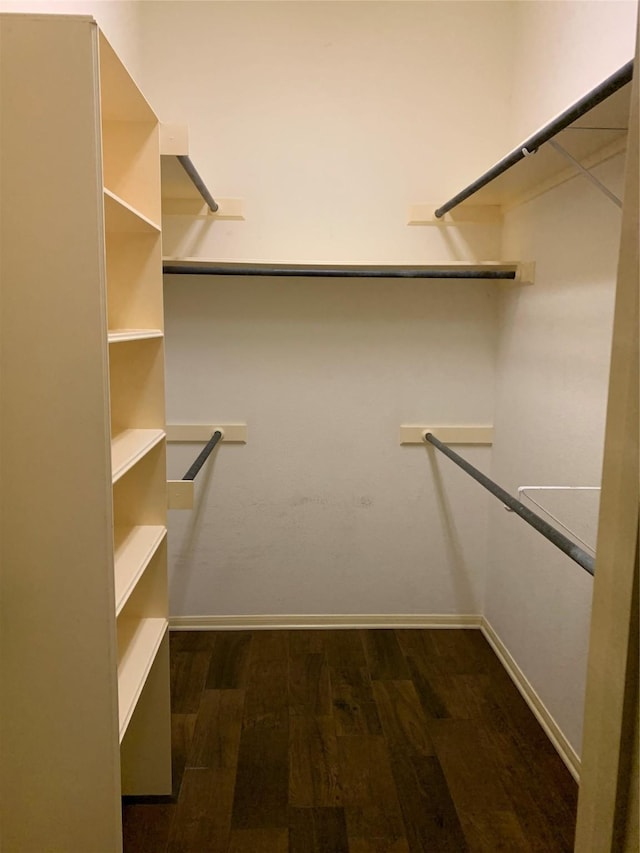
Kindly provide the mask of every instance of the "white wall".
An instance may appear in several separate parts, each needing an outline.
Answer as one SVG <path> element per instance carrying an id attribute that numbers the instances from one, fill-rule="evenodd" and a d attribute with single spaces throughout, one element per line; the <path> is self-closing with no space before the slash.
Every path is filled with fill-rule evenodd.
<path id="1" fill-rule="evenodd" d="M 511 5 L 498 2 L 421 3 L 405 2 L 144 2 L 142 9 L 144 27 L 145 91 L 163 121 L 189 124 L 192 157 L 214 196 L 244 198 L 247 222 L 210 223 L 171 218 L 165 223 L 165 249 L 170 253 L 215 257 L 321 261 L 417 262 L 437 258 L 495 257 L 499 247 L 478 228 L 459 237 L 438 230 L 406 227 L 408 207 L 415 202 L 442 202 L 501 150 L 507 111 Z"/>
<path id="2" fill-rule="evenodd" d="M 510 125 L 511 144 L 515 145 L 596 86 L 634 56 L 637 0 L 517 0 L 514 5 L 514 26 L 512 46 L 514 58 L 510 104 Z"/>
<path id="3" fill-rule="evenodd" d="M 196 485 L 198 508 L 191 514 L 172 513 L 170 532 L 172 614 L 431 613 L 480 613 L 484 580 L 486 498 L 445 460 L 437 461 L 445 493 L 422 448 L 400 448 L 397 431 L 402 422 L 492 423 L 497 289 L 483 283 L 465 283 L 168 279 L 166 290 L 168 422 L 247 421 L 250 435 L 248 447 L 220 447 L 209 479 Z M 464 181 L 463 170 L 478 169 L 500 151 L 507 104 L 511 7 L 502 3 L 146 3 L 143 7 L 144 90 L 163 120 L 189 124 L 192 158 L 215 195 L 245 198 L 247 222 L 211 222 L 174 217 L 165 218 L 165 252 L 179 254 L 248 259 L 402 263 L 498 258 L 500 234 L 496 226 L 472 226 L 462 230 L 407 227 L 409 204 L 444 201 Z M 171 474 L 181 476 L 197 448 L 171 447 Z M 478 449 L 469 455 L 487 467 L 491 451 Z"/>
<path id="4" fill-rule="evenodd" d="M 620 215 L 619 210 L 585 181 L 576 179 L 510 213 L 505 225 L 505 246 L 537 259 L 536 285 L 504 297 L 501 308 L 495 423 L 496 433 L 492 464 L 493 477 L 513 494 L 520 485 L 600 485 Z M 575 749 L 580 750 L 592 582 L 586 572 L 523 523 L 497 505 L 491 508 L 489 559 L 485 614 Z M 542 493 L 538 499 L 591 544 L 596 543 L 595 511 L 598 496 L 571 493 L 561 496 Z M 611 188 L 621 188 L 622 156 L 597 170 Z"/>
<path id="5" fill-rule="evenodd" d="M 0 12 L 25 13 L 92 15 L 95 19 L 135 80 L 139 82 L 141 70 L 140 33 L 140 4 L 134 0 L 0 0 Z"/>
<path id="6" fill-rule="evenodd" d="M 510 212 L 504 224 L 504 253 L 537 260 L 535 287 L 505 294 L 501 302 L 495 421 L 496 431 L 492 465 L 494 478 L 513 493 L 521 485 L 596 485 L 600 484 L 620 219 L 620 211 L 585 180 L 577 178 Z M 576 751 L 580 753 L 592 581 L 583 570 L 498 505 L 491 508 L 488 571 L 485 614 Z M 609 2 L 520 3 L 518 7 L 512 118 L 513 141 L 522 139 L 632 57 L 636 4 Z M 573 493 L 540 496 L 541 502 L 589 542 L 595 544 L 597 495 Z M 623 156 L 595 169 L 597 175 L 615 191 L 622 192 Z"/>
<path id="7" fill-rule="evenodd" d="M 400 423 L 492 423 L 496 292 L 492 283 L 453 283 L 310 280 L 172 280 L 166 286 L 166 328 L 169 399 L 168 422 L 246 421 L 250 427 L 247 446 L 220 446 L 213 465 L 196 480 L 196 510 L 170 513 L 171 610 L 173 615 L 275 614 L 480 613 L 482 608 L 487 501 L 448 460 L 430 461 L 425 448 L 398 446 Z M 171 448 L 169 475 L 181 478 L 198 451 L 189 445 Z M 489 465 L 489 450 L 478 447 L 467 455 L 479 465 Z"/>

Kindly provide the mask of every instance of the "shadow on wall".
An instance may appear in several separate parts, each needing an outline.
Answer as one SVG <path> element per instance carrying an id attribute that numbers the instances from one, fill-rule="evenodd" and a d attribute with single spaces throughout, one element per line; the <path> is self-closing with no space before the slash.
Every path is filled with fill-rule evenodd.
<path id="1" fill-rule="evenodd" d="M 200 475 L 198 493 L 194 500 L 194 506 L 190 513 L 189 522 L 184 533 L 180 549 L 177 556 L 175 571 L 170 572 L 170 601 L 175 603 L 177 612 L 181 612 L 189 590 L 191 577 L 198 569 L 197 555 L 199 542 L 207 514 L 207 506 L 209 497 L 212 493 L 210 486 L 217 457 L 217 453 L 215 449 L 201 470 Z M 182 510 L 174 510 L 174 512 L 185 512 Z"/>
<path id="2" fill-rule="evenodd" d="M 335 239 L 333 222 L 327 228 L 329 232 L 320 239 L 317 222 L 311 232 L 315 235 L 313 241 L 300 237 L 296 240 L 289 239 L 285 248 L 264 240 L 262 236 L 268 224 L 263 221 L 222 221 L 212 216 L 166 215 L 163 219 L 163 236 L 164 252 L 166 257 L 232 258 L 249 262 L 259 258 L 274 263 L 291 261 L 317 263 L 370 263 L 375 264 L 424 263 L 426 258 L 435 259 L 443 263 L 500 260 L 499 230 L 494 222 L 458 222 L 453 230 L 446 222 L 429 228 L 405 228 L 404 211 L 398 210 L 396 220 L 402 225 L 403 233 L 396 224 L 392 232 L 394 239 L 383 244 L 378 237 L 371 237 L 365 246 L 349 245 L 348 251 Z M 291 229 L 300 223 L 287 223 L 283 230 Z M 297 247 L 292 255 L 291 246 Z"/>
<path id="3" fill-rule="evenodd" d="M 435 449 L 425 447 L 425 452 L 429 460 L 442 533 L 446 548 L 451 561 L 452 570 L 450 575 L 454 589 L 454 600 L 460 602 L 466 602 L 474 599 L 474 590 L 469 580 L 469 567 L 466 563 L 457 528 L 441 475 Z"/>

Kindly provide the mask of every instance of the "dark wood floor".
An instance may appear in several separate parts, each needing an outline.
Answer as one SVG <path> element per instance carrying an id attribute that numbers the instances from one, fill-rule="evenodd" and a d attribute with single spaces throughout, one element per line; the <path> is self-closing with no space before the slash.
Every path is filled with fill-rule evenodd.
<path id="1" fill-rule="evenodd" d="M 127 800 L 124 805 L 125 852 L 130 853 L 404 853 L 408 851 L 541 851 L 572 851 L 577 787 L 479 630 L 320 630 L 316 631 L 182 632 L 171 634 L 174 796 L 161 803 Z"/>

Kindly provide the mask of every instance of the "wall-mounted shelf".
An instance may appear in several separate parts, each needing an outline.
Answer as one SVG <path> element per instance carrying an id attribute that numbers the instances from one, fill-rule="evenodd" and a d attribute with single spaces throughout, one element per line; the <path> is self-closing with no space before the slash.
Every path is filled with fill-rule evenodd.
<path id="1" fill-rule="evenodd" d="M 628 62 L 608 78 L 516 147 L 478 178 L 438 208 L 433 216 L 425 220 L 424 225 L 443 220 L 444 215 L 471 198 L 473 205 L 499 205 L 506 208 L 540 194 L 548 189 L 573 177 L 578 173 L 575 166 L 566 167 L 566 159 L 551 145 L 544 144 L 552 140 L 587 170 L 625 150 L 626 142 L 633 68 L 633 62 Z"/>
<path id="2" fill-rule="evenodd" d="M 255 261 L 245 262 L 191 258 L 163 258 L 163 272 L 167 275 L 184 275 L 288 277 L 414 279 L 476 279 L 501 280 L 517 284 L 530 284 L 533 280 L 533 263 L 507 262 L 450 263 L 423 265 L 366 265 L 344 264 L 280 263 Z"/>

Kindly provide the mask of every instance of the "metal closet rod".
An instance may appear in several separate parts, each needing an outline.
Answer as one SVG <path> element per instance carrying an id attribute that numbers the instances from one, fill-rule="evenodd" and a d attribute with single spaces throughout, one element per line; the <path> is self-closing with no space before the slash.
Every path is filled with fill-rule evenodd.
<path id="1" fill-rule="evenodd" d="M 518 515 L 590 574 L 594 576 L 594 558 L 559 531 L 508 493 L 497 484 L 460 456 L 440 441 L 432 434 L 427 432 L 424 437 L 425 441 L 433 445 L 502 502 L 506 506 Z"/>
<path id="2" fill-rule="evenodd" d="M 193 481 L 198 473 L 217 444 L 223 436 L 222 431 L 216 430 L 207 444 L 183 477 L 182 480 Z"/>
<path id="3" fill-rule="evenodd" d="M 525 157 L 536 152 L 539 147 L 593 108 L 631 81 L 633 74 L 633 61 L 629 61 L 586 95 L 522 143 L 486 172 L 435 211 L 435 217 L 440 218 L 452 209 L 503 173 Z"/>
<path id="4" fill-rule="evenodd" d="M 270 276 L 364 278 L 447 279 L 487 279 L 516 280 L 516 270 L 494 269 L 447 269 L 410 267 L 358 267 L 322 265 L 235 264 L 231 265 L 221 264 L 203 264 L 196 266 L 172 262 L 164 262 L 163 267 L 164 274 L 198 275 Z"/>
<path id="5" fill-rule="evenodd" d="M 190 158 L 188 155 L 177 155 L 178 160 L 193 183 L 207 204 L 212 213 L 218 212 L 219 206 L 213 198 Z"/>

